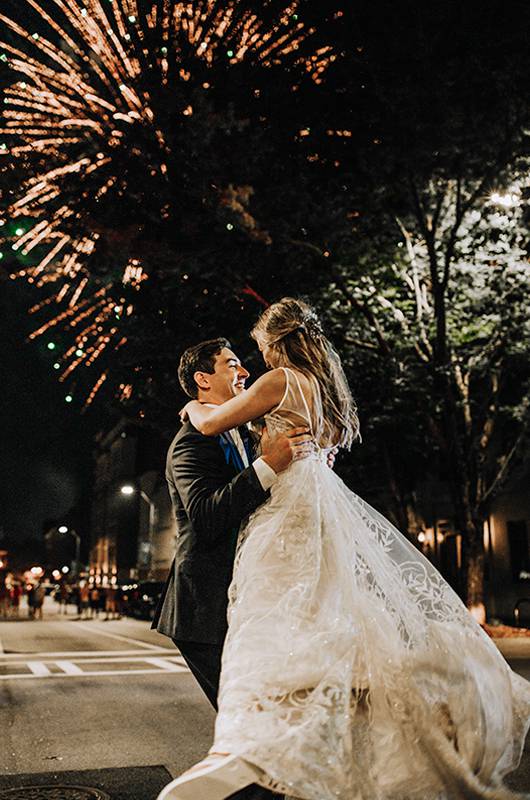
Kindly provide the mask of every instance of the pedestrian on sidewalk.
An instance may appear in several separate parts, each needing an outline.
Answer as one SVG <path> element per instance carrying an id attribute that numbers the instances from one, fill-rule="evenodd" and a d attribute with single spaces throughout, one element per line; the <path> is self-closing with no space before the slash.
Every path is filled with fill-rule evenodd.
<path id="1" fill-rule="evenodd" d="M 67 615 L 68 611 L 68 604 L 70 597 L 70 588 L 66 583 L 62 582 L 59 588 L 59 595 L 60 613 Z"/>
<path id="2" fill-rule="evenodd" d="M 78 608 L 80 618 L 89 618 L 90 587 L 86 581 L 81 581 L 78 588 L 79 596 L 79 603 Z"/>
<path id="3" fill-rule="evenodd" d="M 35 588 L 33 584 L 28 584 L 26 588 L 27 590 L 27 595 L 28 617 L 33 620 L 35 614 L 34 599 Z"/>
<path id="4" fill-rule="evenodd" d="M 100 601 L 100 594 L 99 589 L 94 585 L 90 591 L 89 599 L 90 615 L 91 618 L 98 618 L 100 609 L 99 603 Z"/>
<path id="5" fill-rule="evenodd" d="M 10 595 L 11 613 L 15 618 L 19 618 L 20 605 L 20 601 L 23 591 L 20 582 L 16 581 L 12 584 Z"/>
<path id="6" fill-rule="evenodd" d="M 5 581 L 5 577 L 0 576 L 0 617 L 7 618 L 9 610 L 10 600 L 10 591 Z"/>
<path id="7" fill-rule="evenodd" d="M 98 614 L 105 612 L 106 608 L 106 588 L 100 587 L 99 591 L 98 610 Z"/>
<path id="8" fill-rule="evenodd" d="M 46 592 L 44 584 L 39 581 L 35 586 L 33 592 L 33 598 L 34 618 L 41 620 L 43 619 L 43 605 Z"/>
<path id="9" fill-rule="evenodd" d="M 106 588 L 105 603 L 105 615 L 104 620 L 119 619 L 120 615 L 118 610 L 117 599 L 117 586 L 110 586 Z"/>

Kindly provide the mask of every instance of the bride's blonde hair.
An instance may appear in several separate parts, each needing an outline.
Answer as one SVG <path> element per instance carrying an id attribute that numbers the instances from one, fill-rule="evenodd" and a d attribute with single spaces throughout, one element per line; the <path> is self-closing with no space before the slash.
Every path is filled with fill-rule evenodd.
<path id="1" fill-rule="evenodd" d="M 324 334 L 318 317 L 313 308 L 303 301 L 287 297 L 270 306 L 262 313 L 250 334 L 255 340 L 268 346 L 278 357 L 278 366 L 291 367 L 315 379 L 319 387 L 322 406 L 322 418 L 319 422 L 319 439 L 329 444 L 337 444 L 348 449 L 359 434 L 359 422 L 354 402 L 338 354 Z"/>

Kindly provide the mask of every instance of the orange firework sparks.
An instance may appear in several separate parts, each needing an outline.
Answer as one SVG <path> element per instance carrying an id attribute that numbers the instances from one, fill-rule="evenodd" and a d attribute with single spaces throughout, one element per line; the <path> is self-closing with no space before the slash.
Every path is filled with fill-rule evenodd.
<path id="1" fill-rule="evenodd" d="M 172 181 L 170 133 L 155 95 L 157 91 L 182 91 L 190 81 L 194 62 L 205 72 L 221 62 L 229 67 L 246 63 L 265 70 L 286 63 L 293 90 L 307 76 L 317 85 L 334 56 L 330 47 L 313 44 L 315 30 L 299 19 L 299 0 L 289 3 L 271 24 L 235 0 L 155 1 L 141 5 L 135 0 L 20 0 L 21 11 L 12 17 L 0 12 L 0 22 L 4 29 L 1 58 L 13 72 L 14 80 L 5 90 L 0 137 L 0 153 L 23 168 L 26 174 L 5 214 L 25 227 L 9 242 L 21 265 L 14 275 L 53 292 L 30 310 L 34 313 L 55 311 L 30 334 L 32 340 L 55 328 L 74 332 L 76 341 L 60 358 L 61 380 L 125 344 L 118 319 L 132 316 L 132 303 L 113 299 L 122 292 L 139 290 L 150 274 L 141 257 L 120 246 L 104 248 L 105 236 L 94 215 L 104 202 L 119 205 L 136 188 L 115 164 L 116 152 L 130 153 L 132 161 L 145 155 L 141 142 L 149 142 L 148 175 L 155 176 L 161 186 Z M 112 281 L 95 279 L 103 252 L 107 261 L 112 250 Z M 195 113 L 195 104 L 188 99 L 178 112 L 183 125 Z M 106 368 L 93 386 L 86 402 L 89 406 L 109 374 Z M 33 18 L 39 21 L 37 34 L 19 21 Z M 131 397 L 130 384 L 122 384 L 121 396 Z M 168 218 L 165 205 L 158 212 L 160 220 Z M 209 90 L 212 82 L 201 79 L 203 91 Z"/>

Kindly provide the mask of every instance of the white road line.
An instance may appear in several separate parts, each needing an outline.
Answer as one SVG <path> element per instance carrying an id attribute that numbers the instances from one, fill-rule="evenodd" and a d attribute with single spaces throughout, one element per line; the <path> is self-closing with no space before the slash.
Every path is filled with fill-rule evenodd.
<path id="1" fill-rule="evenodd" d="M 101 656 L 97 651 L 87 657 L 77 658 L 75 653 L 71 654 L 71 658 L 64 663 L 78 663 L 87 664 L 99 662 L 113 663 L 126 662 L 143 662 L 152 661 L 144 654 L 139 655 L 139 651 L 134 651 L 134 654 L 128 655 L 122 655 L 120 651 L 110 656 Z M 161 654 L 160 661 L 165 661 L 174 662 L 180 666 L 187 667 L 185 660 L 180 656 L 166 656 Z M 7 661 L 0 657 L 0 666 L 19 665 L 23 665 L 27 663 L 28 659 L 13 661 Z M 43 663 L 60 663 L 61 660 L 48 657 L 48 654 L 42 654 L 40 661 Z"/>
<path id="2" fill-rule="evenodd" d="M 77 675 L 84 674 L 82 670 L 77 666 L 70 661 L 66 660 L 58 660 L 54 663 L 65 673 L 69 675 Z"/>
<path id="3" fill-rule="evenodd" d="M 110 656 L 118 656 L 137 655 L 141 651 L 136 649 L 132 650 L 109 650 L 71 651 L 11 653 L 0 653 L 0 662 L 5 663 L 8 661 L 26 660 L 32 657 L 37 657 L 42 659 L 69 658 L 99 656 L 103 657 Z M 178 651 L 172 647 L 162 647 L 158 648 L 158 655 L 169 654 L 169 657 L 181 658 L 177 655 L 173 656 L 174 653 L 178 653 Z"/>
<path id="4" fill-rule="evenodd" d="M 167 670 L 159 669 L 154 669 L 126 670 L 103 670 L 95 672 L 82 672 L 81 674 L 55 673 L 50 673 L 46 675 L 27 674 L 5 675 L 0 675 L 0 681 L 7 680 L 37 679 L 46 677 L 47 679 L 56 678 L 81 678 L 79 677 L 89 678 L 102 676 L 139 675 L 152 674 L 169 676 L 175 674 Z"/>
<path id="5" fill-rule="evenodd" d="M 114 650 L 110 656 L 102 657 L 98 651 L 94 651 L 90 657 L 65 659 L 49 658 L 45 660 L 34 660 L 30 659 L 4 662 L 0 656 L 0 665 L 9 668 L 10 665 L 18 667 L 26 667 L 30 672 L 14 673 L 0 675 L 0 680 L 14 680 L 32 678 L 77 677 L 94 677 L 116 675 L 130 675 L 188 673 L 189 669 L 183 658 L 179 655 L 163 657 L 153 657 L 136 650 L 133 655 L 123 655 L 121 650 L 118 656 Z M 126 669 L 104 669 L 105 665 L 119 666 L 125 663 L 130 664 L 134 668 Z M 60 672 L 50 670 L 53 664 Z M 102 666 L 97 669 L 91 669 L 97 664 Z M 156 669 L 149 668 L 149 664 Z"/>
<path id="6" fill-rule="evenodd" d="M 98 627 L 93 624 L 89 625 L 81 622 L 72 621 L 72 624 L 95 633 L 122 641 L 128 642 L 137 646 L 138 647 L 150 650 L 160 650 L 159 646 L 154 645 L 129 637 L 111 633 Z"/>
<path id="7" fill-rule="evenodd" d="M 129 662 L 132 663 L 136 662 L 151 663 L 159 662 L 164 663 L 168 661 L 177 663 L 179 665 L 188 669 L 186 662 L 179 656 L 164 658 L 150 658 L 144 655 L 138 655 L 138 650 L 134 656 L 121 656 L 104 657 L 100 658 L 99 656 L 88 658 L 72 658 L 71 661 L 78 664 L 89 664 L 98 662 L 111 663 Z M 50 662 L 54 663 L 55 659 Z"/>
<path id="8" fill-rule="evenodd" d="M 176 656 L 171 656 L 167 657 L 167 660 L 169 660 L 181 665 L 189 670 L 187 663 L 183 657 L 179 655 L 174 655 Z"/>
<path id="9" fill-rule="evenodd" d="M 33 674 L 34 675 L 24 676 L 25 677 L 32 677 L 36 676 L 41 677 L 47 677 L 51 675 L 51 673 L 47 666 L 41 661 L 28 661 L 27 665 Z"/>
<path id="10" fill-rule="evenodd" d="M 165 670 L 172 672 L 178 672 L 189 671 L 181 665 L 171 662 L 171 661 L 158 658 L 145 658 L 144 661 Z"/>

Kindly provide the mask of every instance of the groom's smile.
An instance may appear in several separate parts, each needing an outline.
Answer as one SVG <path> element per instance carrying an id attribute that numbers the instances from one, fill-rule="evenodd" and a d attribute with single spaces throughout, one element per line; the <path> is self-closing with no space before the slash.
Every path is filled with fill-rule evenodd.
<path id="1" fill-rule="evenodd" d="M 197 372 L 194 377 L 199 387 L 201 401 L 217 404 L 221 404 L 245 390 L 245 384 L 249 374 L 233 351 L 228 348 L 223 348 L 215 358 L 213 373 Z"/>

